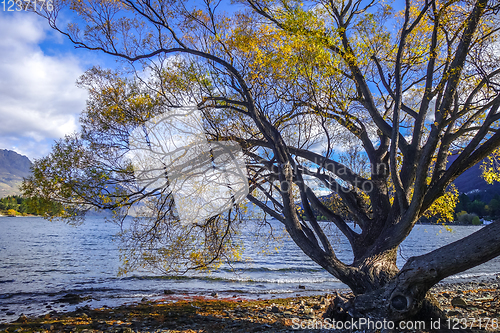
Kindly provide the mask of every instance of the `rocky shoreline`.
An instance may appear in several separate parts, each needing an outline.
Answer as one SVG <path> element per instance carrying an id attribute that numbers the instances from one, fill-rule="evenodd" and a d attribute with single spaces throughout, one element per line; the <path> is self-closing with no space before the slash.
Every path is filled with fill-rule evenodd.
<path id="1" fill-rule="evenodd" d="M 435 286 L 431 290 L 440 304 L 442 309 L 446 311 L 447 315 L 452 318 L 457 318 L 461 320 L 468 319 L 469 323 L 474 319 L 496 319 L 499 323 L 493 331 L 500 331 L 500 280 L 497 276 L 497 279 L 493 281 L 469 282 L 450 284 L 439 284 Z M 479 326 L 479 320 L 474 326 Z"/>
<path id="2" fill-rule="evenodd" d="M 295 332 L 299 331 L 330 332 L 332 327 L 322 326 L 325 322 L 322 317 L 333 295 L 327 295 L 250 301 L 237 298 L 220 299 L 216 297 L 196 297 L 190 300 L 182 300 L 174 302 L 168 297 L 162 300 L 151 301 L 145 300 L 139 303 L 112 308 L 105 307 L 94 310 L 87 306 L 78 308 L 75 312 L 60 313 L 54 312 L 38 317 L 27 317 L 22 315 L 14 322 L 0 325 L 0 332 L 81 332 L 85 333 L 98 332 L 181 332 L 185 333 L 198 332 Z M 449 324 L 455 329 L 465 325 L 475 332 L 500 331 L 500 279 L 488 281 L 436 285 L 431 291 L 450 318 Z M 424 332 L 424 330 L 404 330 L 408 332 Z"/>

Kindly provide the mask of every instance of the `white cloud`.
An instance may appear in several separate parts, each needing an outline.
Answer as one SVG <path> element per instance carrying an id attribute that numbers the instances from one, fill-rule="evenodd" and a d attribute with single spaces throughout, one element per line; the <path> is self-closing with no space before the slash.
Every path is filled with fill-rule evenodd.
<path id="1" fill-rule="evenodd" d="M 2 36 L 0 43 L 0 148 L 7 149 L 12 149 L 24 154 L 31 158 L 40 157 L 49 152 L 52 141 L 78 129 L 78 115 L 84 108 L 87 95 L 84 90 L 76 87 L 75 83 L 77 79 L 84 71 L 78 59 L 70 55 L 46 55 L 39 45 L 49 38 L 49 29 L 40 17 L 26 13 L 17 13 L 10 15 L 0 12 L 0 29 Z"/>

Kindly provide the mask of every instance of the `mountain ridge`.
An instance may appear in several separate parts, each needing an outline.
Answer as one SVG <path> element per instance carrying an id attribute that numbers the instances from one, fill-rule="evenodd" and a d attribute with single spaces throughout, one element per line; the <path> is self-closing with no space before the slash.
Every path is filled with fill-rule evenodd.
<path id="1" fill-rule="evenodd" d="M 0 197 L 4 197 L 10 195 L 20 195 L 19 186 L 24 178 L 31 174 L 31 169 L 32 164 L 29 158 L 14 151 L 6 149 L 0 149 Z M 482 199 L 488 200 L 496 193 L 500 193 L 500 183 L 488 184 L 481 176 L 482 172 L 480 168 L 482 161 L 467 170 L 453 181 L 460 193 L 472 194 L 481 197 L 486 196 Z M 448 167 L 456 159 L 456 155 L 450 155 L 448 162 Z"/>
<path id="2" fill-rule="evenodd" d="M 472 197 L 476 196 L 485 202 L 488 202 L 496 194 L 500 194 L 500 183 L 495 181 L 492 185 L 487 183 L 482 176 L 481 166 L 487 157 L 467 170 L 459 176 L 453 181 L 459 193 L 464 193 Z M 448 167 L 455 161 L 458 155 L 451 155 L 448 159 Z"/>
<path id="3" fill-rule="evenodd" d="M 30 168 L 32 164 L 29 158 L 14 151 L 5 149 L 0 149 L 0 197 L 3 197 L 11 195 L 18 195 L 21 193 L 19 187 L 23 179 L 31 174 Z"/>

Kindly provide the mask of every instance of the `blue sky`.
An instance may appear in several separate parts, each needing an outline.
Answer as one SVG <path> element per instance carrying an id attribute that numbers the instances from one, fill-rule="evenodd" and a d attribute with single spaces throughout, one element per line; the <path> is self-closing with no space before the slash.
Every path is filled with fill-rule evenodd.
<path id="1" fill-rule="evenodd" d="M 31 13 L 23 12 L 6 13 L 0 10 L 0 30 L 2 35 L 0 42 L 0 149 L 10 149 L 27 156 L 32 160 L 43 156 L 50 152 L 50 148 L 55 140 L 77 130 L 79 114 L 84 108 L 87 95 L 86 91 L 76 86 L 76 81 L 86 70 L 94 65 L 107 66 L 114 61 L 103 54 L 75 48 L 66 38 L 51 29 L 44 19 Z"/>
<path id="2" fill-rule="evenodd" d="M 79 129 L 78 118 L 85 106 L 87 95 L 86 91 L 76 86 L 77 79 L 88 69 L 95 65 L 107 68 L 115 66 L 117 58 L 95 51 L 76 49 L 66 37 L 51 29 L 46 21 L 33 13 L 21 11 L 8 12 L 0 10 L 0 149 L 13 150 L 28 157 L 32 160 L 47 155 L 50 151 L 54 141 Z M 58 18 L 61 27 L 72 21 L 61 12 Z"/>
<path id="3" fill-rule="evenodd" d="M 52 30 L 44 19 L 32 13 L 24 12 L 10 12 L 0 11 L 0 30 L 2 35 L 0 42 L 0 149 L 10 149 L 27 156 L 32 160 L 48 154 L 54 141 L 68 134 L 78 130 L 78 116 L 84 108 L 87 96 L 86 91 L 76 86 L 76 81 L 86 70 L 95 65 L 109 67 L 114 65 L 116 59 L 104 54 L 81 49 L 75 49 L 73 45 L 67 38 Z M 66 17 L 59 17 L 59 21 L 64 21 Z"/>

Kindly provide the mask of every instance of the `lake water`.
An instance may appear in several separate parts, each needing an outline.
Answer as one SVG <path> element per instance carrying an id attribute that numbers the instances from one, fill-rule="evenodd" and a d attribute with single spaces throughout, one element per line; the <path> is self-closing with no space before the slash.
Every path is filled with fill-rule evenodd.
<path id="1" fill-rule="evenodd" d="M 113 235 L 120 229 L 116 225 L 104 222 L 103 218 L 89 218 L 83 225 L 76 227 L 57 221 L 51 222 L 40 218 L 0 217 L 0 322 L 13 321 L 22 313 L 29 315 L 39 315 L 52 311 L 68 311 L 87 304 L 91 307 L 112 306 L 139 301 L 144 298 L 157 299 L 165 297 L 164 290 L 168 289 L 175 293 L 171 298 L 180 297 L 207 296 L 216 291 L 220 297 L 262 298 L 283 297 L 330 293 L 337 289 L 346 287 L 303 254 L 299 248 L 288 238 L 284 238 L 278 253 L 271 245 L 267 254 L 263 256 L 261 247 L 255 245 L 255 238 L 243 233 L 245 248 L 242 261 L 221 268 L 209 274 L 196 273 L 181 277 L 162 276 L 149 272 L 134 272 L 127 276 L 118 277 L 119 260 L 118 245 L 113 240 Z M 402 245 L 398 262 L 399 267 L 411 256 L 423 254 L 468 235 L 482 226 L 453 226 L 453 233 L 438 225 L 417 225 Z M 500 257 L 456 276 L 447 278 L 445 282 L 453 282 L 494 277 L 500 273 Z M 339 258 L 347 262 L 352 259 L 346 239 L 341 237 L 333 230 L 336 250 Z M 56 302 L 69 292 L 87 298 L 82 303 L 72 304 Z"/>

